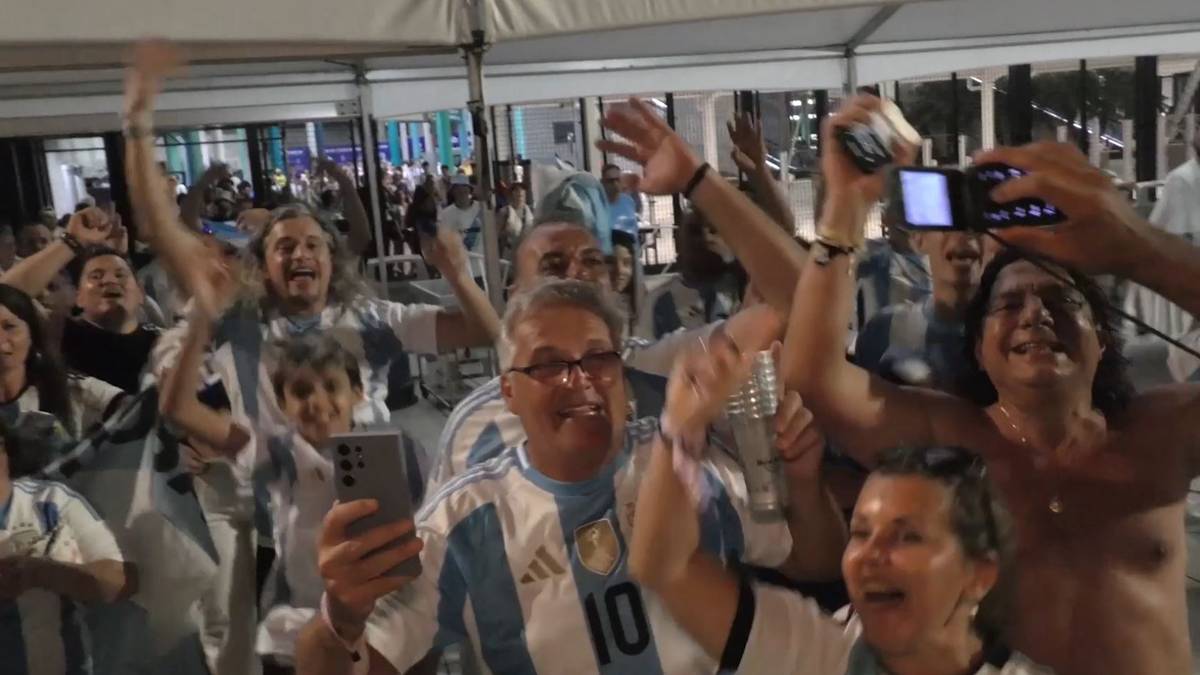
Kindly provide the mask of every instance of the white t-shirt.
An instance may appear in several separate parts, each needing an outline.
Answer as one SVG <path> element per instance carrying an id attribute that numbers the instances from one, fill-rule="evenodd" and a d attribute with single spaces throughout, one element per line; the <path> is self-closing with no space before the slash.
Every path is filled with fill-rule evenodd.
<path id="1" fill-rule="evenodd" d="M 734 625 L 729 643 L 744 643 L 744 649 L 735 672 L 747 675 L 887 675 L 885 671 L 863 639 L 861 621 L 846 608 L 838 613 L 839 618 L 826 615 L 814 601 L 786 589 L 756 584 L 753 589 L 755 606 L 751 625 Z M 1051 675 L 1051 671 L 1036 665 L 1023 655 L 1003 649 L 988 651 L 985 664 L 976 671 L 976 675 Z"/>
<path id="2" fill-rule="evenodd" d="M 113 410 L 119 398 L 126 394 L 122 390 L 99 379 L 72 373 L 67 375 L 67 392 L 71 405 L 71 419 L 58 420 L 71 438 L 77 440 L 82 438 L 104 421 Z M 15 401 L 0 405 L 0 419 L 10 423 L 14 422 L 20 413 L 40 410 L 40 396 L 36 387 L 29 385 Z"/>
<path id="3" fill-rule="evenodd" d="M 0 504 L 0 558 L 16 555 L 33 555 L 71 564 L 86 564 L 104 560 L 123 561 L 123 557 L 112 534 L 98 515 L 82 497 L 62 484 L 24 478 L 13 481 L 11 497 L 7 505 Z M 88 675 L 92 672 L 90 640 L 82 608 L 72 601 L 44 590 L 34 589 L 22 594 L 12 601 L 0 600 L 0 644 L 5 645 L 0 660 L 0 671 L 8 675 Z"/>
<path id="4" fill-rule="evenodd" d="M 480 203 L 474 200 L 467 209 L 461 209 L 453 203 L 441 209 L 438 215 L 438 227 L 454 230 L 463 236 L 464 244 L 469 251 L 478 252 L 482 247 L 482 238 L 480 234 L 482 227 L 482 213 Z"/>
<path id="5" fill-rule="evenodd" d="M 654 595 L 643 592 L 627 573 L 627 548 L 640 481 L 649 462 L 655 419 L 631 424 L 624 450 L 590 480 L 569 484 L 550 479 L 533 467 L 523 447 L 513 448 L 457 477 L 428 499 L 415 520 L 425 547 L 420 555 L 423 573 L 407 587 L 380 600 L 368 622 L 365 639 L 399 672 L 404 672 L 433 648 L 467 640 L 489 672 L 578 675 L 652 673 L 712 675 L 717 664 L 677 625 Z M 766 524 L 751 519 L 743 477 L 732 461 L 717 451 L 702 466 L 714 496 L 700 516 L 701 547 L 711 555 L 772 567 L 782 563 L 793 548 L 790 533 L 782 521 Z"/>

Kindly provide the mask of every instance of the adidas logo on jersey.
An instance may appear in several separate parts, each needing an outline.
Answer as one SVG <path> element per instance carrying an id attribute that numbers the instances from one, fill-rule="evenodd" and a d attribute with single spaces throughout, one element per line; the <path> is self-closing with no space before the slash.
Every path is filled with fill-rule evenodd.
<path id="1" fill-rule="evenodd" d="M 529 584 L 538 581 L 543 581 L 553 576 L 564 574 L 565 570 L 550 554 L 544 545 L 538 548 L 535 554 L 535 558 L 530 564 L 526 572 L 520 579 L 521 584 Z"/>

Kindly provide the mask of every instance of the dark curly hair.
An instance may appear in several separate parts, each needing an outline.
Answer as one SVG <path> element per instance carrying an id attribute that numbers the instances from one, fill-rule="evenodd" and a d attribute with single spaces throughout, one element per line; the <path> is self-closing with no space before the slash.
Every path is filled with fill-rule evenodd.
<path id="1" fill-rule="evenodd" d="M 1055 264 L 1066 276 L 1073 287 L 1083 295 L 1091 311 L 1099 341 L 1104 350 L 1097 368 L 1092 389 L 1092 405 L 1108 418 L 1122 413 L 1131 401 L 1134 390 L 1128 372 L 1128 362 L 1123 353 L 1124 344 L 1117 327 L 1114 316 L 1103 291 L 1096 282 L 1086 275 L 1071 268 Z M 970 372 L 959 384 L 958 393 L 981 407 L 994 404 L 998 399 L 998 394 L 992 382 L 980 365 L 975 353 L 975 346 L 981 338 L 993 289 L 1002 270 L 1013 263 L 1027 260 L 1042 266 L 1047 265 L 1045 261 L 1011 248 L 1006 248 L 996 255 L 983 273 L 979 288 L 966 309 L 965 320 L 965 356 Z"/>

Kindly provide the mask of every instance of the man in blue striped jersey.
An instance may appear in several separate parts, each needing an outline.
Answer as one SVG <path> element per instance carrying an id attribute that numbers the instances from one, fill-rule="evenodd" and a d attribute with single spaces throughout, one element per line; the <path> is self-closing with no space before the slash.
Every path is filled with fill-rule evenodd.
<path id="1" fill-rule="evenodd" d="M 369 501 L 338 505 L 327 515 L 318 553 L 326 589 L 323 616 L 305 627 L 297 648 L 298 674 L 403 672 L 433 648 L 466 640 L 491 673 L 713 673 L 717 666 L 628 576 L 625 545 L 635 516 L 634 505 L 654 432 L 654 420 L 626 423 L 627 394 L 618 351 L 623 320 L 600 288 L 580 281 L 560 280 L 537 286 L 511 302 L 503 327 L 507 345 L 501 393 L 527 429 L 529 441 L 465 472 L 430 497 L 416 519 L 417 540 L 405 540 L 412 523 L 387 525 L 348 540 L 344 526 L 375 508 Z M 820 487 L 810 481 L 789 482 L 790 521 L 758 522 L 750 517 L 742 476 L 722 452 L 708 452 L 697 477 L 708 497 L 701 509 L 703 549 L 723 558 L 776 567 L 795 575 L 821 574 L 815 567 L 836 560 L 845 538 L 837 511 Z M 743 349 L 759 349 L 777 336 L 779 323 L 767 317 L 741 336 Z M 687 408 L 687 396 L 676 396 L 666 413 L 693 429 L 706 426 Z M 416 580 L 388 576 L 384 572 L 419 552 L 423 571 Z M 705 345 L 715 353 L 735 348 L 722 332 Z M 804 444 L 804 452 L 817 452 L 823 440 L 817 435 Z M 668 391 L 687 391 L 687 377 L 682 377 Z"/>

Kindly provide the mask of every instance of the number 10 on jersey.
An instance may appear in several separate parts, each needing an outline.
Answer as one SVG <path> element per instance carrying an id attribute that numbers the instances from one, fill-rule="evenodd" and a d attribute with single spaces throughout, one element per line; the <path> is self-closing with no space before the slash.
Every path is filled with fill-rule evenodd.
<path id="1" fill-rule="evenodd" d="M 605 667 L 612 662 L 612 648 L 627 656 L 635 656 L 644 652 L 649 645 L 651 637 L 648 622 L 639 590 L 632 582 L 624 582 L 606 589 L 601 600 L 600 593 L 587 594 L 584 604 L 589 629 L 599 664 Z"/>

